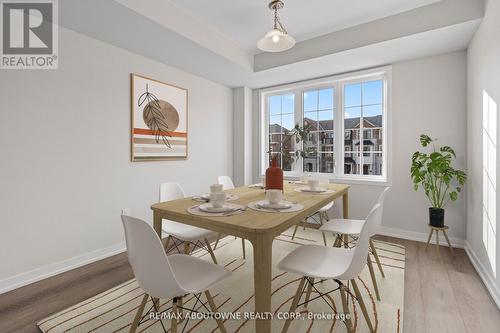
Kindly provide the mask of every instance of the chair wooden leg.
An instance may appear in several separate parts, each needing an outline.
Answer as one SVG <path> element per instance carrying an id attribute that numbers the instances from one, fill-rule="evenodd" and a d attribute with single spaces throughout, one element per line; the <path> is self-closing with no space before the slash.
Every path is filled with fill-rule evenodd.
<path id="1" fill-rule="evenodd" d="M 334 245 L 332 246 L 337 247 L 341 247 L 342 243 L 342 235 L 338 234 L 337 233 L 334 243 Z"/>
<path id="2" fill-rule="evenodd" d="M 289 312 L 291 313 L 295 311 L 299 302 L 306 279 L 304 276 L 300 281 L 298 288 L 291 305 Z M 282 330 L 282 333 L 286 333 L 287 332 L 292 320 L 291 318 L 287 318 L 285 322 L 284 326 Z"/>
<path id="3" fill-rule="evenodd" d="M 216 249 L 220 239 L 220 234 L 218 234 L 217 239 L 214 245 L 213 250 L 215 250 Z"/>
<path id="4" fill-rule="evenodd" d="M 425 250 L 427 250 L 428 246 L 430 243 L 434 230 L 431 227 L 430 231 L 426 245 Z"/>
<path id="5" fill-rule="evenodd" d="M 325 214 L 324 212 L 320 212 L 319 214 L 320 218 L 320 225 L 323 226 L 324 222 L 324 214 Z M 325 232 L 322 232 L 322 235 L 325 247 L 326 246 L 328 246 L 327 243 L 326 236 Z"/>
<path id="6" fill-rule="evenodd" d="M 182 315 L 183 313 L 183 308 L 182 310 L 183 304 L 183 297 L 178 297 L 177 301 L 178 307 L 177 312 Z M 178 322 L 178 323 L 183 321 L 183 318 L 181 318 Z"/>
<path id="7" fill-rule="evenodd" d="M 293 234 L 291 239 L 293 240 L 295 236 L 299 226 L 298 222 L 295 226 Z"/>
<path id="8" fill-rule="evenodd" d="M 305 302 L 306 302 L 304 306 L 305 307 L 307 308 L 308 304 L 307 302 L 309 301 L 312 290 L 312 287 L 314 283 L 314 278 L 309 278 L 308 282 L 308 286 L 307 288 Z"/>
<path id="9" fill-rule="evenodd" d="M 189 242 L 184 242 L 184 254 L 189 255 L 190 253 L 190 247 Z"/>
<path id="10" fill-rule="evenodd" d="M 377 282 L 374 271 L 370 256 L 369 254 L 367 258 L 367 263 L 372 281 L 374 288 L 377 300 L 380 301 L 380 296 Z"/>
<path id="11" fill-rule="evenodd" d="M 172 301 L 172 313 L 173 315 L 171 321 L 171 333 L 177 333 L 177 328 L 178 322 L 177 315 L 178 311 L 177 304 L 178 300 L 177 297 L 174 297 Z"/>
<path id="12" fill-rule="evenodd" d="M 369 329 L 371 333 L 375 332 L 373 327 L 365 304 L 360 291 L 356 282 L 355 279 L 353 279 L 349 281 L 351 281 L 356 297 L 361 309 Z"/>
<path id="13" fill-rule="evenodd" d="M 207 247 L 207 249 L 214 263 L 214 264 L 218 264 L 214 253 L 211 247 L 210 243 L 207 238 L 205 238 L 205 242 Z"/>
<path id="14" fill-rule="evenodd" d="M 452 255 L 454 255 L 454 252 L 449 239 L 445 230 L 443 230 L 443 233 L 447 242 L 448 243 L 451 254 Z"/>
<path id="15" fill-rule="evenodd" d="M 168 251 L 168 248 L 170 244 L 171 240 L 172 237 L 170 236 L 168 236 L 165 242 L 164 247 L 165 251 Z"/>
<path id="16" fill-rule="evenodd" d="M 340 287 L 340 291 L 343 309 L 345 317 L 346 317 L 345 322 L 347 328 L 347 332 L 350 333 L 354 333 L 350 316 L 347 299 L 346 292 L 346 286 L 342 285 Z"/>
<path id="17" fill-rule="evenodd" d="M 243 259 L 246 259 L 246 254 L 245 239 L 243 238 L 241 239 L 242 243 L 242 247 Z"/>
<path id="18" fill-rule="evenodd" d="M 143 298 L 134 318 L 129 330 L 129 333 L 135 333 L 137 329 L 139 323 L 142 317 L 142 314 L 143 312 L 149 296 L 148 294 L 144 294 Z"/>
<path id="19" fill-rule="evenodd" d="M 205 295 L 207 299 L 212 312 L 216 313 L 218 310 L 212 297 L 209 291 L 207 289 L 205 292 Z M 216 318 L 216 321 L 219 329 L 221 333 L 226 333 L 226 329 L 225 329 L 223 321 L 219 318 Z"/>
<path id="20" fill-rule="evenodd" d="M 374 244 L 373 240 L 370 237 L 370 241 L 369 239 L 371 249 L 377 264 L 380 272 L 383 278 L 385 278 L 385 276 L 382 265 L 381 264 L 380 257 L 379 259 L 378 253 Z"/>

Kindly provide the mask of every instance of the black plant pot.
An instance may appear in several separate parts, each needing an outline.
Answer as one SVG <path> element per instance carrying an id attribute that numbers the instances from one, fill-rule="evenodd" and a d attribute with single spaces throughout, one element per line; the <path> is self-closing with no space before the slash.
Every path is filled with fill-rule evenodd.
<path id="1" fill-rule="evenodd" d="M 444 225 L 444 216 L 445 210 L 441 208 L 437 208 L 431 207 L 429 209 L 429 221 L 431 226 L 438 227 L 443 227 Z"/>

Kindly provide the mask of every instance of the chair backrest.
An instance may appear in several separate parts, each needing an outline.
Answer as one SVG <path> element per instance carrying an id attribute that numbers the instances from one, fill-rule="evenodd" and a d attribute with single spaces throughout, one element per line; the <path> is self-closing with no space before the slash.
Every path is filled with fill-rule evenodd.
<path id="1" fill-rule="evenodd" d="M 372 236 L 376 235 L 378 230 L 379 230 L 382 225 L 382 218 L 384 215 L 384 203 L 387 192 L 389 192 L 390 187 L 386 187 L 378 197 L 377 203 L 380 205 L 380 212 L 377 214 L 380 214 L 380 219 L 377 219 L 373 225 L 371 234 Z"/>
<path id="2" fill-rule="evenodd" d="M 128 258 L 137 281 L 140 286 L 146 293 L 155 298 L 167 298 L 179 296 L 185 293 L 177 281 L 168 260 L 160 240 L 158 236 L 150 225 L 139 219 L 123 215 L 121 216 L 124 227 Z"/>
<path id="3" fill-rule="evenodd" d="M 161 202 L 179 199 L 185 197 L 185 194 L 182 188 L 178 183 L 172 182 L 168 182 L 160 185 L 159 201 Z"/>
<path id="4" fill-rule="evenodd" d="M 378 224 L 381 217 L 380 212 L 381 212 L 379 203 L 377 202 L 368 215 L 363 226 L 355 247 L 355 248 L 350 250 L 353 251 L 352 260 L 347 270 L 341 275 L 340 279 L 349 280 L 355 278 L 359 275 L 366 264 L 368 254 L 369 246 L 369 241 L 372 231 L 373 226 Z"/>
<path id="5" fill-rule="evenodd" d="M 376 220 L 372 228 L 372 231 L 371 236 L 376 235 L 377 231 L 380 229 L 382 222 L 383 213 L 384 203 L 386 195 L 390 188 L 391 187 L 386 187 L 381 193 L 378 198 L 377 203 L 380 204 L 380 211 L 378 214 L 380 215 L 380 219 Z"/>
<path id="6" fill-rule="evenodd" d="M 219 176 L 218 179 L 218 183 L 223 185 L 223 190 L 225 190 L 234 189 L 235 187 L 233 182 L 229 176 Z"/>

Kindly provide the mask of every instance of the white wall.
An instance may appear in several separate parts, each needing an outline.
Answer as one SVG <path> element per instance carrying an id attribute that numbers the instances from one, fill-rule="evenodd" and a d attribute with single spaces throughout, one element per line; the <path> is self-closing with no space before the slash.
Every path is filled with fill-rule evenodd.
<path id="1" fill-rule="evenodd" d="M 500 251 L 500 238 L 497 230 L 496 239 L 496 261 L 497 273 L 492 270 L 483 241 L 483 220 L 482 213 L 483 191 L 482 169 L 483 153 L 482 125 L 483 111 L 483 90 L 500 106 L 500 0 L 488 0 L 486 6 L 486 15 L 472 42 L 469 47 L 467 68 L 468 78 L 467 149 L 468 153 L 467 160 L 469 174 L 467 204 L 467 242 L 466 247 L 472 260 L 499 307 L 500 307 Z M 497 180 L 500 173 L 498 159 L 500 152 L 497 146 L 497 157 L 496 168 Z M 500 197 L 497 192 L 496 207 L 500 207 Z"/>
<path id="2" fill-rule="evenodd" d="M 399 237 L 426 241 L 428 233 L 428 203 L 422 191 L 414 192 L 410 176 L 410 163 L 413 152 L 420 149 L 419 136 L 424 133 L 439 139 L 440 144 L 452 146 L 457 154 L 457 167 L 465 170 L 466 120 L 466 52 L 462 51 L 412 61 L 397 63 L 392 66 L 392 107 L 391 111 L 392 125 L 392 150 L 389 157 L 392 158 L 392 171 L 391 176 L 392 188 L 388 195 L 385 208 L 382 233 Z M 382 186 L 366 185 L 352 185 L 349 197 L 350 216 L 354 218 L 364 218 L 382 190 Z M 449 233 L 451 240 L 455 245 L 462 246 L 465 235 L 465 199 L 462 195 L 458 201 L 446 207 L 445 221 L 450 227 Z M 258 149 L 254 147 L 254 169 L 258 170 Z M 331 213 L 337 216 L 341 215 L 341 200 Z M 254 180 L 258 181 L 258 171 L 254 172 Z M 256 100 L 258 95 L 254 92 L 254 109 Z M 254 125 L 259 122 L 258 117 L 254 117 Z"/>
<path id="3" fill-rule="evenodd" d="M 130 208 L 132 215 L 151 221 L 150 205 L 158 200 L 158 186 L 163 181 L 179 181 L 188 194 L 201 193 L 221 174 L 232 175 L 232 91 L 228 88 L 60 27 L 60 68 L 54 71 L 28 70 L 2 70 L 0 74 L 0 192 L 1 224 L 0 241 L 0 292 L 15 284 L 120 250 L 124 239 L 120 218 L 121 208 Z M 189 92 L 189 159 L 180 161 L 144 162 L 130 163 L 130 73 L 137 73 L 187 88 Z"/>
<path id="4" fill-rule="evenodd" d="M 233 88 L 233 162 L 233 181 L 236 186 L 241 186 L 250 184 L 252 181 L 252 125 L 252 90 L 247 87 L 240 87 L 238 88 Z"/>
<path id="5" fill-rule="evenodd" d="M 412 153 L 422 149 L 419 142 L 419 134 L 426 134 L 439 139 L 439 145 L 450 145 L 458 155 L 455 167 L 465 170 L 466 154 L 466 55 L 463 51 L 413 61 L 398 63 L 393 66 L 392 95 L 392 188 L 387 197 L 387 204 L 384 210 L 384 227 L 404 230 L 415 238 L 425 237 L 428 233 L 428 210 L 429 204 L 422 190 L 414 192 L 410 175 L 410 166 Z M 465 238 L 465 199 L 463 194 L 458 201 L 450 203 L 446 208 L 445 223 L 450 226 L 449 234 L 458 243 Z M 388 228 L 385 232 L 392 232 Z"/>

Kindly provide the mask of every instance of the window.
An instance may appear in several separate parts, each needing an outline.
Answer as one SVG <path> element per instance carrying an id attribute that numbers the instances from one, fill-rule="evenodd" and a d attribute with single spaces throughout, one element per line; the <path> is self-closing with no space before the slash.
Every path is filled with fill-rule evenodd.
<path id="1" fill-rule="evenodd" d="M 483 169 L 483 244 L 489 259 L 491 268 L 495 277 L 497 276 L 496 267 L 496 205 L 497 198 L 496 191 L 496 180 L 497 138 L 497 103 L 490 97 L 486 91 L 483 91 Z"/>
<path id="2" fill-rule="evenodd" d="M 382 137 L 383 127 L 384 91 L 384 80 L 372 80 L 366 81 L 349 83 L 344 85 L 344 131 L 352 131 L 352 138 L 349 142 L 352 146 L 356 146 L 356 151 L 363 152 L 362 155 L 359 153 L 346 152 L 344 156 L 344 174 L 367 175 L 381 176 L 383 173 L 383 141 Z"/>
<path id="3" fill-rule="evenodd" d="M 261 91 L 263 128 L 266 130 L 261 150 L 263 172 L 267 166 L 270 158 L 264 153 L 270 150 L 287 175 L 297 176 L 304 172 L 314 172 L 332 179 L 349 179 L 373 181 L 387 181 L 387 125 L 386 121 L 387 109 L 387 84 L 388 68 L 378 70 L 323 79 L 263 90 Z M 311 131 L 302 143 L 296 143 L 289 133 L 296 124 L 307 128 Z M 295 157 L 294 152 L 299 149 L 305 152 L 304 157 Z"/>
<path id="4" fill-rule="evenodd" d="M 282 95 L 269 96 L 269 127 L 268 131 L 269 135 L 269 141 L 268 150 L 270 153 L 270 158 L 276 158 L 278 166 L 282 167 L 284 171 L 291 171 L 293 162 L 290 154 L 295 150 L 295 142 L 291 137 L 290 132 L 293 128 L 295 124 L 294 107 L 294 94 L 284 94 Z"/>
<path id="5" fill-rule="evenodd" d="M 324 88 L 326 89 L 305 90 L 302 95 L 303 105 L 303 115 L 302 126 L 309 128 L 310 132 L 307 139 L 303 144 L 303 150 L 306 155 L 303 159 L 304 169 L 309 172 L 332 173 L 334 160 L 334 131 L 333 127 L 334 111 L 334 88 Z"/>

